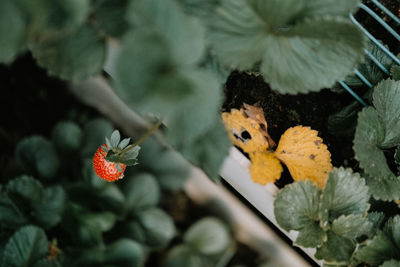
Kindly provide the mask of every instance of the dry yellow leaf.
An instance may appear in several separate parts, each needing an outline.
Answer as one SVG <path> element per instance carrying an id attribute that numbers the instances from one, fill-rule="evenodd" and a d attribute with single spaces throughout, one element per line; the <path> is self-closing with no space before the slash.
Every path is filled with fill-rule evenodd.
<path id="1" fill-rule="evenodd" d="M 250 168 L 250 174 L 253 181 L 260 184 L 264 185 L 268 183 L 272 183 L 279 179 L 283 170 L 282 165 L 276 157 L 272 152 L 257 152 L 250 154 L 250 157 L 252 164 Z"/>
<path id="2" fill-rule="evenodd" d="M 245 103 L 243 105 L 242 111 L 244 115 L 253 120 L 260 125 L 260 130 L 267 140 L 269 144 L 269 147 L 272 148 L 276 147 L 276 144 L 270 136 L 268 132 L 268 129 L 267 122 L 264 115 L 263 109 L 256 104 L 254 105 L 249 105 Z"/>
<path id="3" fill-rule="evenodd" d="M 224 112 L 222 116 L 225 126 L 233 143 L 247 153 L 250 153 L 258 151 L 261 152 L 266 152 L 269 147 L 268 141 L 260 130 L 260 125 L 254 120 L 246 116 L 243 112 L 243 110 L 232 109 L 231 112 Z"/>
<path id="4" fill-rule="evenodd" d="M 329 173 L 332 170 L 331 157 L 330 153 L 320 137 L 317 136 L 318 132 L 307 127 L 297 126 L 296 127 L 290 128 L 282 135 L 277 149 L 275 153 L 276 157 L 284 163 L 288 168 L 292 177 L 295 181 L 308 179 L 315 183 L 321 188 L 324 186 Z"/>

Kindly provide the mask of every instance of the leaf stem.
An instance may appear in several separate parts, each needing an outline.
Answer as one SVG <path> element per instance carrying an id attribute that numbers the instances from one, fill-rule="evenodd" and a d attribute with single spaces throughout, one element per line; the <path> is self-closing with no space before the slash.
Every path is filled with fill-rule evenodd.
<path id="1" fill-rule="evenodd" d="M 157 122 L 157 123 L 153 125 L 151 129 L 147 132 L 136 142 L 130 145 L 118 153 L 116 153 L 122 156 L 120 157 L 123 157 L 125 153 L 137 146 L 144 142 L 149 136 L 150 136 L 161 126 L 162 122 L 163 119 L 161 117 Z"/>

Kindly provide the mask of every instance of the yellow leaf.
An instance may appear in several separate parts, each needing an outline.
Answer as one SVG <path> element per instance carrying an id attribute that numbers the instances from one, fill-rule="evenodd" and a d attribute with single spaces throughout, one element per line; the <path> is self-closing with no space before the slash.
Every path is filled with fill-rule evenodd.
<path id="1" fill-rule="evenodd" d="M 252 164 L 250 168 L 250 174 L 253 181 L 260 184 L 264 185 L 268 183 L 272 183 L 279 179 L 283 170 L 282 165 L 272 152 L 256 152 L 251 154 L 250 153 L 250 157 Z"/>
<path id="2" fill-rule="evenodd" d="M 243 110 L 232 109 L 231 112 L 225 112 L 222 114 L 222 118 L 231 140 L 232 140 L 233 144 L 239 147 L 247 153 L 250 153 L 258 151 L 261 152 L 266 152 L 269 147 L 268 141 L 260 130 L 260 125 L 254 120 L 244 115 Z"/>
<path id="3" fill-rule="evenodd" d="M 288 168 L 292 177 L 295 181 L 308 179 L 315 183 L 321 188 L 324 186 L 329 173 L 332 169 L 330 153 L 320 137 L 317 136 L 318 132 L 307 127 L 297 126 L 296 127 L 290 128 L 282 135 L 275 153 L 276 157 L 284 163 Z"/>

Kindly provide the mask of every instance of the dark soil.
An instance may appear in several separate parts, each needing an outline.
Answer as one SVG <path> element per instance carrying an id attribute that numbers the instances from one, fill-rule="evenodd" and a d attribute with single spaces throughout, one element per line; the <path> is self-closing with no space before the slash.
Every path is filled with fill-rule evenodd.
<path id="1" fill-rule="evenodd" d="M 359 10 L 355 16 L 356 19 L 374 36 L 379 40 L 383 41 L 389 47 L 392 52 L 396 55 L 400 52 L 400 42 L 396 39 L 372 17 L 369 14 L 362 10 Z M 395 30 L 399 33 L 400 25 L 396 24 L 390 17 L 369 0 L 364 0 L 363 3 L 373 10 L 376 13 L 387 23 Z M 380 0 L 381 3 L 390 11 L 395 15 L 400 16 L 400 2 L 395 0 Z"/>

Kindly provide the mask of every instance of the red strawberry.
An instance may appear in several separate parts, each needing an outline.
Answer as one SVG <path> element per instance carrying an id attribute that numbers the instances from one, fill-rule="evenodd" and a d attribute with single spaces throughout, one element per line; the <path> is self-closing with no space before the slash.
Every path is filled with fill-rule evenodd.
<path id="1" fill-rule="evenodd" d="M 103 150 L 102 146 L 108 147 L 106 146 L 108 145 L 104 144 L 98 148 L 94 156 L 93 161 L 94 169 L 96 174 L 101 178 L 110 182 L 118 179 L 122 179 L 124 176 L 124 172 L 126 168 L 126 164 L 119 163 L 122 171 L 121 172 L 117 170 L 116 163 L 107 161 L 104 156 L 107 156 L 107 152 Z"/>

